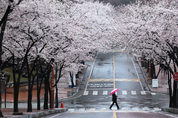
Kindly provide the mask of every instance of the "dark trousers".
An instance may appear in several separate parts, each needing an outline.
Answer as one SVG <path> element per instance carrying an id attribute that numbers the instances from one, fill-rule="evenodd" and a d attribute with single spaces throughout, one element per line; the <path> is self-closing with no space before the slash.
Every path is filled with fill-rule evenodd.
<path id="1" fill-rule="evenodd" d="M 110 110 L 114 104 L 115 103 L 117 107 L 118 110 L 119 108 L 119 107 L 117 103 L 117 101 L 113 101 L 113 102 L 110 107 Z"/>

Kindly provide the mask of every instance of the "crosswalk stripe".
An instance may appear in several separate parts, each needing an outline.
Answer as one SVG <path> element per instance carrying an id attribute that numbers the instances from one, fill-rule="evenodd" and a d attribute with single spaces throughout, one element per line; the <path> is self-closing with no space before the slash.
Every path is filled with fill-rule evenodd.
<path id="1" fill-rule="evenodd" d="M 68 111 L 73 112 L 75 110 L 73 109 L 68 109 Z"/>
<path id="2" fill-rule="evenodd" d="M 108 91 L 103 91 L 103 95 L 108 95 Z"/>
<path id="3" fill-rule="evenodd" d="M 145 91 L 141 91 L 141 95 L 146 95 L 146 92 Z"/>
<path id="4" fill-rule="evenodd" d="M 131 91 L 132 96 L 133 95 L 136 95 L 136 91 Z"/>
<path id="5" fill-rule="evenodd" d="M 88 95 L 89 91 L 85 91 L 83 95 Z"/>
<path id="6" fill-rule="evenodd" d="M 102 108 L 99 110 L 106 110 L 106 108 Z"/>
<path id="7" fill-rule="evenodd" d="M 142 109 L 146 111 L 147 111 L 151 110 L 147 107 L 143 107 Z"/>
<path id="8" fill-rule="evenodd" d="M 94 95 L 98 95 L 102 94 L 100 95 L 109 95 L 109 91 L 95 91 L 97 90 L 93 91 L 89 90 L 90 91 L 84 91 L 83 95 L 86 96 L 84 95 L 89 95 L 89 92 L 93 93 L 91 94 Z M 154 96 L 155 95 L 157 94 L 152 92 L 147 93 L 144 91 L 140 91 L 141 95 L 145 95 L 149 94 L 150 96 L 150 94 Z M 137 91 L 133 90 L 131 90 L 131 95 L 138 95 Z M 125 90 L 123 90 L 121 94 L 124 95 L 129 95 L 127 91 Z M 117 91 L 116 94 L 120 94 L 120 91 Z M 100 93 L 100 94 L 99 94 L 99 93 Z"/>
<path id="9" fill-rule="evenodd" d="M 85 111 L 85 108 L 80 108 L 79 111 Z"/>
<path id="10" fill-rule="evenodd" d="M 156 93 L 151 93 L 151 95 L 156 95 Z"/>
<path id="11" fill-rule="evenodd" d="M 143 107 L 139 108 L 141 107 L 121 107 L 120 111 L 121 110 L 125 110 L 124 111 L 130 110 L 129 111 L 131 110 L 136 111 L 153 111 L 151 110 L 157 111 L 161 111 L 161 109 L 156 107 L 155 108 Z M 83 112 L 87 111 L 91 112 L 91 111 L 95 112 L 96 110 L 96 108 L 81 108 L 77 110 L 75 109 L 68 109 L 69 112 L 80 111 L 78 112 Z M 105 111 L 109 110 L 109 108 L 100 108 L 99 111 Z M 111 109 L 116 110 L 118 109 L 115 107 Z"/>
<path id="12" fill-rule="evenodd" d="M 128 108 L 126 107 L 122 107 L 122 110 L 128 110 Z"/>
<path id="13" fill-rule="evenodd" d="M 127 91 L 122 91 L 123 96 L 124 95 L 127 95 Z"/>
<path id="14" fill-rule="evenodd" d="M 98 95 L 98 91 L 93 91 L 93 95 Z"/>
<path id="15" fill-rule="evenodd" d="M 159 108 L 154 108 L 155 111 L 161 111 L 161 109 Z"/>
<path id="16" fill-rule="evenodd" d="M 90 111 L 95 111 L 97 109 L 95 108 L 90 108 Z"/>
<path id="17" fill-rule="evenodd" d="M 138 111 L 139 109 L 135 107 L 133 107 L 132 110 L 134 110 Z"/>

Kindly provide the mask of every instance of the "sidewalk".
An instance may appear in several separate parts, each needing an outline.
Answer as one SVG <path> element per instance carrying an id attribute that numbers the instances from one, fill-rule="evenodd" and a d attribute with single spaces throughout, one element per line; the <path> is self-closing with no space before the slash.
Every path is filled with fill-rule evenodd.
<path id="1" fill-rule="evenodd" d="M 2 112 L 4 117 L 2 118 L 38 118 L 52 114 L 64 112 L 68 111 L 67 110 L 66 108 L 58 108 L 43 110 L 39 110 L 33 109 L 33 112 L 25 112 L 28 110 L 26 109 L 19 108 L 19 112 L 17 113 L 22 113 L 22 115 L 12 115 L 13 113 L 13 108 L 6 108 L 1 109 Z"/>

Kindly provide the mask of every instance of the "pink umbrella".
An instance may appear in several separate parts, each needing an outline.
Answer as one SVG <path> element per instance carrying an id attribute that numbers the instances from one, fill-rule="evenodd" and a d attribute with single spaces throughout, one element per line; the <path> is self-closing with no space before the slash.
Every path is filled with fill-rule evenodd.
<path id="1" fill-rule="evenodd" d="M 111 95 L 120 89 L 117 88 L 115 89 L 113 89 L 110 94 Z"/>

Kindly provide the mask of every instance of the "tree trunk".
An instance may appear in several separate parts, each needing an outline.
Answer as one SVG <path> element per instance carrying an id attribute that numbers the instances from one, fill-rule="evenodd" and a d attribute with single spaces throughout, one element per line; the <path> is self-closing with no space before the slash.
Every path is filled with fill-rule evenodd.
<path id="1" fill-rule="evenodd" d="M 55 102 L 55 108 L 56 108 L 60 107 L 58 105 L 58 92 L 57 83 L 56 85 L 56 89 Z"/>
<path id="2" fill-rule="evenodd" d="M 14 112 L 18 112 L 18 99 L 19 89 L 19 85 L 14 85 Z"/>
<path id="3" fill-rule="evenodd" d="M 28 75 L 28 103 L 27 112 L 32 112 L 32 89 L 34 88 L 31 88 L 31 73 L 29 73 L 29 66 L 27 58 L 26 57 L 26 62 Z"/>
<path id="4" fill-rule="evenodd" d="M 51 70 L 51 66 L 49 62 L 47 68 L 47 73 L 46 74 L 48 75 L 45 75 L 45 89 L 44 102 L 44 109 L 48 109 L 48 94 L 49 90 L 48 92 L 49 88 L 49 77 Z"/>
<path id="5" fill-rule="evenodd" d="M 27 112 L 32 112 L 32 94 L 34 82 L 35 77 L 37 74 L 38 68 L 36 66 L 36 74 L 34 75 L 33 76 L 33 72 L 35 69 L 36 63 L 38 59 L 38 56 L 33 63 L 32 69 L 30 71 L 29 66 L 28 60 L 26 57 L 26 61 L 28 76 L 28 107 Z M 31 82 L 31 75 L 33 77 Z"/>
<path id="6" fill-rule="evenodd" d="M 171 82 L 172 84 L 171 79 L 171 74 L 168 70 L 168 79 L 169 93 L 169 98 L 170 96 L 169 103 L 169 107 L 173 107 L 173 103 L 172 90 L 172 86 Z"/>
<path id="7" fill-rule="evenodd" d="M 44 109 L 48 109 L 48 82 L 49 82 L 47 78 L 45 78 L 45 88 L 44 101 Z"/>
<path id="8" fill-rule="evenodd" d="M 48 83 L 48 89 L 50 102 L 51 104 L 51 91 L 50 82 L 48 81 L 47 85 Z M 51 109 L 51 105 L 50 103 L 50 107 Z"/>
<path id="9" fill-rule="evenodd" d="M 58 88 L 57 88 L 58 79 L 57 78 L 58 78 L 58 76 L 57 76 L 58 74 L 57 73 L 58 73 L 57 63 L 56 63 L 56 74 L 55 74 L 55 89 L 56 89 L 56 94 L 55 94 L 55 108 L 58 108 L 59 106 L 58 106 Z M 60 69 L 60 71 L 59 71 L 59 78 L 60 78 L 61 74 L 60 74 L 61 69 Z M 61 67 L 60 68 L 61 68 Z"/>
<path id="10" fill-rule="evenodd" d="M 38 70 L 37 73 L 37 110 L 40 110 L 40 96 L 41 88 L 44 78 L 43 80 L 43 76 L 41 79 L 40 84 L 39 86 L 39 75 Z M 39 65 L 38 63 L 37 68 L 38 66 L 41 71 L 40 75 L 42 73 L 43 73 L 42 65 L 45 63 L 41 62 L 40 61 L 39 59 Z"/>
<path id="11" fill-rule="evenodd" d="M 28 105 L 27 112 L 32 112 L 32 92 L 31 88 L 28 88 Z"/>
<path id="12" fill-rule="evenodd" d="M 177 83 L 174 79 L 173 92 L 173 103 L 174 101 L 173 107 L 176 108 L 177 108 Z"/>
<path id="13" fill-rule="evenodd" d="M 40 110 L 40 92 L 41 88 L 39 86 L 39 81 L 38 70 L 37 72 L 37 110 Z"/>
<path id="14" fill-rule="evenodd" d="M 72 85 L 72 89 L 74 87 L 73 76 L 71 75 L 73 75 L 70 71 L 70 78 Z"/>

